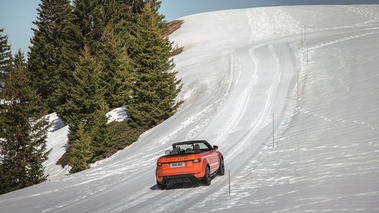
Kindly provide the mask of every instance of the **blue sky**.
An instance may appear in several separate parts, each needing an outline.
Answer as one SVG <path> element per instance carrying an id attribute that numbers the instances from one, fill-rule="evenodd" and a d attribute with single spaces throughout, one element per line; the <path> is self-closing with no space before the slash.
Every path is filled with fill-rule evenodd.
<path id="1" fill-rule="evenodd" d="M 198 13 L 218 10 L 248 8 L 271 6 L 294 5 L 303 5 L 322 4 L 326 5 L 331 4 L 379 4 L 379 0 L 298 0 L 163 0 L 160 12 L 166 16 L 166 20 L 169 21 L 185 16 Z M 29 51 L 30 39 L 33 35 L 33 31 L 30 29 L 35 27 L 31 22 L 36 20 L 38 4 L 42 1 L 38 0 L 0 0 L 0 28 L 4 29 L 3 35 L 8 35 L 8 44 L 12 45 L 12 54 L 16 53 L 19 48 L 25 53 Z"/>

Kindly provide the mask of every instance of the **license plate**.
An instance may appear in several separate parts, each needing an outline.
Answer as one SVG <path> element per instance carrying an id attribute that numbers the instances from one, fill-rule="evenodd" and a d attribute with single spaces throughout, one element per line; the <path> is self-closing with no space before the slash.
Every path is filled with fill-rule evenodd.
<path id="1" fill-rule="evenodd" d="M 178 162 L 176 163 L 170 163 L 170 168 L 184 167 L 185 165 L 185 163 L 183 162 Z"/>

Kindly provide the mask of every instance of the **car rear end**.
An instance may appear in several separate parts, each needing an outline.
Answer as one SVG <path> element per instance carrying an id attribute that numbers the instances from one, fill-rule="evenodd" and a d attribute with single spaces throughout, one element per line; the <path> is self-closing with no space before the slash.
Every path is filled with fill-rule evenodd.
<path id="1" fill-rule="evenodd" d="M 170 155 L 164 156 L 159 158 L 157 162 L 156 177 L 157 181 L 161 183 L 166 185 L 170 183 L 194 182 L 203 177 L 204 176 L 204 172 L 202 168 L 202 161 L 200 155 L 196 154 L 189 154 L 185 155 Z"/>

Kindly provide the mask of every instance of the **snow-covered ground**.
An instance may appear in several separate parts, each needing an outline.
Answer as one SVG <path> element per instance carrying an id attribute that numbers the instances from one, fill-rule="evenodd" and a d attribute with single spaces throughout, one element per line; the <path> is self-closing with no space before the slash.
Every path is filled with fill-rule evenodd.
<path id="1" fill-rule="evenodd" d="M 50 172 L 51 181 L 0 196 L 0 212 L 379 212 L 379 9 L 379 5 L 365 6 L 305 6 L 260 8 L 212 12 L 183 17 L 185 24 L 169 38 L 180 46 L 185 45 L 184 51 L 174 59 L 184 86 L 178 98 L 185 101 L 173 117 L 142 135 L 138 142 L 88 170 L 72 175 L 56 175 Z M 210 186 L 171 185 L 168 190 L 158 190 L 155 183 L 155 161 L 174 142 L 192 139 L 206 139 L 212 144 L 217 144 L 224 155 L 226 168 L 231 173 L 231 193 L 229 197 L 228 175 L 215 177 Z M 299 100 L 297 100 L 297 73 L 299 73 Z M 275 123 L 275 145 L 273 148 L 273 116 Z M 67 131 L 64 126 L 50 133 L 49 138 L 57 131 Z M 304 27 L 306 31 L 303 47 L 301 40 Z"/>

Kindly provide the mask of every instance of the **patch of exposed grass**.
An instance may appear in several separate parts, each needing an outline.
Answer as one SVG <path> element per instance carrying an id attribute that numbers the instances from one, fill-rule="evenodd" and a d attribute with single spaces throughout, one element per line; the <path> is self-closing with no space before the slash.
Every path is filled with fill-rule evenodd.
<path id="1" fill-rule="evenodd" d="M 165 33 L 164 32 L 164 37 L 166 37 L 173 33 L 174 32 L 181 27 L 181 25 L 185 22 L 182 20 L 176 20 L 172 21 L 168 23 L 168 27 Z"/>
<path id="2" fill-rule="evenodd" d="M 176 20 L 169 22 L 167 25 L 167 29 L 165 33 L 164 32 L 164 37 L 166 37 L 173 33 L 174 32 L 181 27 L 181 25 L 185 22 L 182 20 Z M 170 50 L 170 55 L 171 57 L 179 54 L 183 51 L 184 47 L 180 47 L 176 44 L 177 45 L 173 46 L 171 52 Z"/>
<path id="3" fill-rule="evenodd" d="M 171 56 L 175 56 L 179 54 L 183 51 L 184 47 L 185 46 L 180 47 L 177 45 L 175 45 L 170 52 L 170 56 L 173 57 Z"/>

